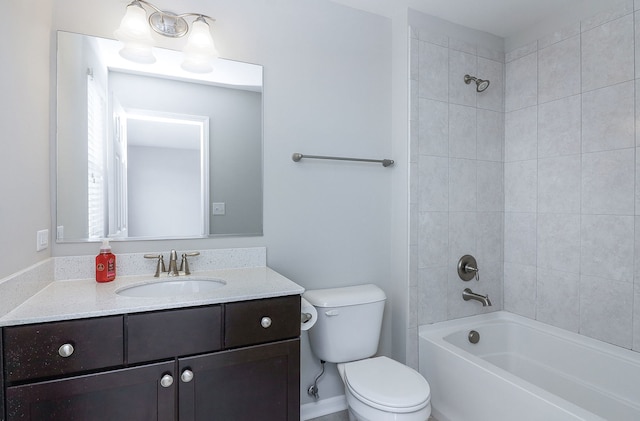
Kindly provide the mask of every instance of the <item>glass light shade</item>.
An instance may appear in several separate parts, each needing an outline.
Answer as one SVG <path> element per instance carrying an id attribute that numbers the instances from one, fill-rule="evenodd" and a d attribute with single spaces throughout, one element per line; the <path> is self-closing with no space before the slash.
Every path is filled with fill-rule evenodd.
<path id="1" fill-rule="evenodd" d="M 211 34 L 209 25 L 201 16 L 192 23 L 189 37 L 183 50 L 184 58 L 181 66 L 184 70 L 197 73 L 206 73 L 213 71 L 213 60 L 217 58 L 218 54 Z"/>
<path id="2" fill-rule="evenodd" d="M 152 52 L 153 40 L 151 34 L 151 30 L 147 21 L 146 12 L 137 2 L 133 2 L 127 7 L 127 11 L 121 22 L 119 27 L 114 34 L 118 40 L 123 43 L 123 47 L 120 51 L 120 55 L 125 58 L 132 61 L 142 63 L 152 63 L 156 60 Z"/>

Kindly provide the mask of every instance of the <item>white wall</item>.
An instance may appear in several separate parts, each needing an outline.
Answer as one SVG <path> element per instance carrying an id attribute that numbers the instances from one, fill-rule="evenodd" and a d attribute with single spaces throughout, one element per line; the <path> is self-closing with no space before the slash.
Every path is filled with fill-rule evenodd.
<path id="1" fill-rule="evenodd" d="M 36 253 L 36 230 L 50 228 L 49 169 L 49 58 L 51 9 L 53 1 L 41 0 L 3 1 L 3 13 L 11 18 L 6 20 L 6 29 L 11 36 L 0 37 L 0 91 L 2 95 L 2 111 L 0 115 L 0 127 L 2 131 L 2 162 L 0 168 L 0 278 L 1 278 L 49 257 L 51 249 Z"/>
<path id="2" fill-rule="evenodd" d="M 114 252 L 147 251 L 166 251 L 170 249 L 198 249 L 255 245 L 266 245 L 269 265 L 308 289 L 349 285 L 370 282 L 380 285 L 390 296 L 387 315 L 391 315 L 396 278 L 391 271 L 391 178 L 402 168 L 384 168 L 380 165 L 306 160 L 296 164 L 290 159 L 293 153 L 382 158 L 392 158 L 391 121 L 391 20 L 321 0 L 222 0 L 211 2 L 193 0 L 180 3 L 178 12 L 197 11 L 213 16 L 217 47 L 223 57 L 262 64 L 265 72 L 264 111 L 264 237 L 124 243 L 113 243 Z M 110 37 L 124 13 L 126 2 L 56 0 L 53 29 Z M 303 335 L 302 389 L 306 390 L 316 373 L 318 366 Z M 326 398 L 344 393 L 334 367 L 320 384 L 321 397 Z M 97 244 L 62 244 L 55 247 L 55 255 L 96 253 Z M 386 317 L 381 351 L 390 355 L 392 347 L 390 337 L 391 319 Z M 166 0 L 155 3 L 173 10 L 177 4 Z M 303 390 L 303 403 L 310 400 Z M 191 266 L 197 271 L 197 260 Z"/>

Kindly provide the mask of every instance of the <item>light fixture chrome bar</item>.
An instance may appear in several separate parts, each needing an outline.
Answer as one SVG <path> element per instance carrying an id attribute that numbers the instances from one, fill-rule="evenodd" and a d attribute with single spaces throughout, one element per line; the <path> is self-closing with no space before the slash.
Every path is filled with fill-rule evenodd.
<path id="1" fill-rule="evenodd" d="M 315 159 L 338 160 L 346 161 L 365 162 L 381 163 L 384 167 L 388 167 L 393 165 L 395 161 L 388 159 L 379 160 L 373 159 L 363 159 L 359 158 L 339 157 L 323 156 L 309 155 L 304 155 L 300 153 L 295 153 L 291 156 L 293 161 L 298 162 L 304 158 Z"/>
<path id="2" fill-rule="evenodd" d="M 179 19 L 182 18 L 195 16 L 196 17 L 201 17 L 211 21 L 211 22 L 215 22 L 216 20 L 210 16 L 199 13 L 192 13 L 174 14 L 170 12 L 165 11 L 161 9 L 149 2 L 145 0 L 134 0 L 133 3 L 142 3 L 148 6 L 158 13 L 164 15 L 169 16 L 175 19 Z"/>

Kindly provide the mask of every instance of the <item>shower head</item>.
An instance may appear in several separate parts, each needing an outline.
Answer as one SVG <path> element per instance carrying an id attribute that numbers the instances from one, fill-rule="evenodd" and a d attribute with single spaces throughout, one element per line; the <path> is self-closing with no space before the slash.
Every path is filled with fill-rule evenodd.
<path id="1" fill-rule="evenodd" d="M 476 84 L 476 91 L 478 92 L 482 92 L 487 89 L 490 84 L 490 80 L 483 80 L 469 75 L 465 75 L 464 80 L 466 84 L 470 84 L 473 80 Z"/>

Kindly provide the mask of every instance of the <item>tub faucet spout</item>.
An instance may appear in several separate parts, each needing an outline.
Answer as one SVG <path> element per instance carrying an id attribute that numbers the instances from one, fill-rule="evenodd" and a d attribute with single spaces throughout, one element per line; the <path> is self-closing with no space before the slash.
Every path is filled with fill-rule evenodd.
<path id="1" fill-rule="evenodd" d="M 475 293 L 470 289 L 469 288 L 465 288 L 462 294 L 462 297 L 465 301 L 472 300 L 472 299 L 478 301 L 482 303 L 483 307 L 492 305 L 488 295 L 482 295 Z"/>

